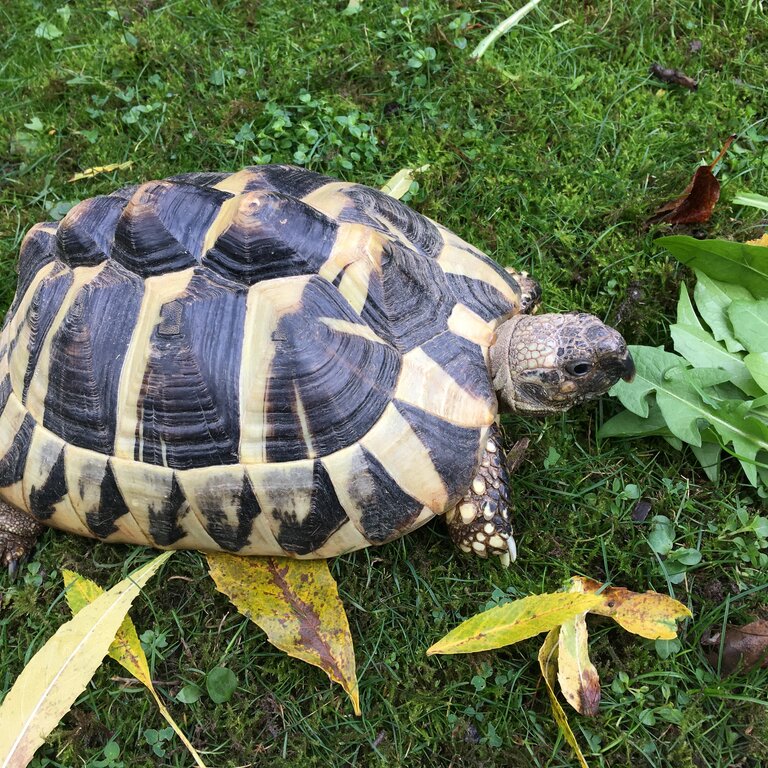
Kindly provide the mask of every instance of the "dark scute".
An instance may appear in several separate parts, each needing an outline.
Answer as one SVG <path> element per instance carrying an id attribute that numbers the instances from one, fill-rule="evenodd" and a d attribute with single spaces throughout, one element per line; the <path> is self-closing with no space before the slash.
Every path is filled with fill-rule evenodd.
<path id="1" fill-rule="evenodd" d="M 207 532 L 219 546 L 228 551 L 237 552 L 247 544 L 253 527 L 253 522 L 262 512 L 247 475 L 243 474 L 242 485 L 229 491 L 236 506 L 238 523 L 235 527 L 230 523 L 222 508 L 222 493 L 227 493 L 220 483 L 214 481 L 209 488 L 197 493 L 197 502 L 205 519 Z"/>
<path id="2" fill-rule="evenodd" d="M 120 188 L 110 193 L 110 196 L 117 197 L 124 200 L 129 201 L 133 196 L 138 189 L 140 185 L 135 184 L 133 185 L 129 185 Z"/>
<path id="3" fill-rule="evenodd" d="M 246 169 L 257 173 L 262 181 L 249 182 L 244 191 L 249 191 L 260 187 L 262 183 L 285 195 L 297 198 L 301 198 L 329 183 L 335 182 L 336 179 L 294 166 L 286 165 L 267 165 L 263 166 L 253 166 Z"/>
<path id="4" fill-rule="evenodd" d="M 239 377 L 247 293 L 219 286 L 202 273 L 194 275 L 183 295 L 162 307 L 160 322 L 152 334 L 150 355 L 144 376 L 139 404 L 140 423 L 137 427 L 135 460 L 181 469 L 238 462 L 239 441 Z M 140 450 L 139 431 L 144 449 Z"/>
<path id="5" fill-rule="evenodd" d="M 443 271 L 436 263 L 396 243 L 388 243 L 384 248 L 381 274 L 373 271 L 368 288 L 368 296 L 361 313 L 362 317 L 378 335 L 404 353 L 420 345 L 446 329 L 448 318 L 456 302 L 449 288 Z"/>
<path id="6" fill-rule="evenodd" d="M 204 264 L 223 277 L 249 286 L 263 280 L 300 275 L 316 274 L 328 258 L 336 238 L 337 224 L 322 213 L 294 198 L 276 192 L 267 191 L 260 193 L 251 193 L 257 197 L 245 201 L 229 228 L 222 233 L 203 259 Z"/>
<path id="7" fill-rule="evenodd" d="M 49 519 L 54 512 L 55 505 L 62 500 L 68 491 L 65 469 L 65 450 L 63 446 L 47 478 L 40 487 L 32 487 L 29 494 L 30 510 L 33 515 L 41 520 Z"/>
<path id="8" fill-rule="evenodd" d="M 295 514 L 275 510 L 274 515 L 280 522 L 280 527 L 276 537 L 279 544 L 285 551 L 303 555 L 310 554 L 322 546 L 333 533 L 337 531 L 348 518 L 338 499 L 337 495 L 326 469 L 320 461 L 315 461 L 313 467 L 313 489 L 309 512 L 300 523 Z"/>
<path id="9" fill-rule="evenodd" d="M 111 251 L 118 220 L 127 204 L 126 200 L 113 196 L 99 196 L 84 201 L 71 209 L 60 223 L 56 233 L 57 256 L 65 263 L 72 267 L 96 265 L 104 260 Z"/>
<path id="10" fill-rule="evenodd" d="M 447 330 L 425 343 L 421 350 L 438 364 L 441 368 L 463 388 L 475 397 L 494 401 L 495 396 L 490 379 L 489 373 L 481 347 L 473 342 Z"/>
<path id="11" fill-rule="evenodd" d="M 12 387 L 10 378 L 10 374 L 6 374 L 0 383 L 0 414 L 4 409 L 12 391 Z"/>
<path id="12" fill-rule="evenodd" d="M 26 463 L 33 431 L 35 427 L 35 419 L 27 412 L 7 452 L 0 460 L 0 487 L 9 487 L 23 478 Z"/>
<path id="13" fill-rule="evenodd" d="M 361 523 L 365 537 L 374 544 L 380 544 L 396 537 L 416 519 L 424 506 L 404 491 L 388 473 L 383 465 L 371 454 L 363 448 L 364 465 L 356 475 L 349 479 L 349 492 L 356 506 L 362 510 Z"/>
<path id="14" fill-rule="evenodd" d="M 197 265 L 205 236 L 221 205 L 231 195 L 213 188 L 193 186 L 189 184 L 164 182 L 149 182 L 138 189 L 124 210 L 117 223 L 112 258 L 136 274 L 147 277 L 187 268 Z"/>
<path id="15" fill-rule="evenodd" d="M 106 463 L 105 473 L 100 484 L 100 498 L 98 507 L 94 510 L 86 512 L 86 521 L 91 531 L 99 538 L 105 538 L 118 530 L 114 522 L 124 515 L 129 513 L 129 509 L 119 490 L 110 461 Z"/>
<path id="16" fill-rule="evenodd" d="M 28 362 L 23 381 L 23 389 L 21 395 L 22 402 L 26 404 L 28 391 L 44 342 L 50 331 L 53 322 L 67 293 L 73 283 L 73 273 L 69 270 L 63 270 L 47 277 L 39 284 L 30 302 L 26 317 L 26 322 L 30 331 L 27 344 Z"/>
<path id="17" fill-rule="evenodd" d="M 510 314 L 515 310 L 515 305 L 498 290 L 493 286 L 483 281 L 464 276 L 450 273 L 446 275 L 449 287 L 459 302 L 467 307 L 488 322 Z"/>
<path id="18" fill-rule="evenodd" d="M 36 275 L 43 266 L 55 258 L 56 236 L 54 232 L 38 226 L 26 239 L 19 255 L 18 266 L 18 278 L 15 297 L 12 305 L 8 312 L 8 316 L 12 315 Z M 51 228 L 58 225 L 54 222 L 50 222 Z"/>
<path id="19" fill-rule="evenodd" d="M 312 278 L 302 294 L 302 305 L 296 312 L 282 317 L 273 335 L 275 349 L 270 371 L 266 396 L 268 432 L 266 446 L 267 460 L 271 462 L 290 461 L 308 457 L 308 450 L 302 432 L 296 395 L 298 391 L 311 435 L 312 446 L 317 456 L 327 455 L 359 440 L 379 418 L 390 401 L 400 371 L 401 359 L 397 351 L 386 344 L 376 342 L 357 335 L 333 330 L 319 320 L 324 317 L 334 318 L 360 325 L 360 319 L 332 286 L 322 278 Z"/>
<path id="20" fill-rule="evenodd" d="M 388 222 L 401 231 L 421 255 L 433 258 L 438 256 L 443 246 L 443 240 L 435 224 L 425 217 L 388 195 L 374 189 L 360 185 L 354 185 L 344 192 L 353 201 L 354 207 L 345 209 L 340 216 L 341 221 L 359 221 L 358 214 L 364 214 Z"/>
<path id="21" fill-rule="evenodd" d="M 178 174 L 168 178 L 167 180 L 173 182 L 187 184 L 199 187 L 210 187 L 216 185 L 232 174 L 225 172 L 192 172 L 186 173 Z"/>
<path id="22" fill-rule="evenodd" d="M 52 340 L 48 387 L 45 400 L 44 426 L 69 443 L 106 454 L 112 453 L 116 426 L 118 387 L 125 356 L 140 309 L 144 282 L 117 264 L 109 263 L 92 281 L 81 289 Z"/>
<path id="23" fill-rule="evenodd" d="M 425 412 L 411 405 L 395 400 L 395 407 L 408 422 L 428 452 L 437 472 L 443 481 L 448 492 L 450 506 L 457 502 L 469 489 L 478 461 L 478 453 L 480 446 L 480 430 L 457 426 Z"/>
<path id="24" fill-rule="evenodd" d="M 151 504 L 148 509 L 149 525 L 149 533 L 158 546 L 170 546 L 187 534 L 179 524 L 179 520 L 188 509 L 186 499 L 174 472 L 170 492 L 165 498 L 161 499 L 155 504 Z"/>

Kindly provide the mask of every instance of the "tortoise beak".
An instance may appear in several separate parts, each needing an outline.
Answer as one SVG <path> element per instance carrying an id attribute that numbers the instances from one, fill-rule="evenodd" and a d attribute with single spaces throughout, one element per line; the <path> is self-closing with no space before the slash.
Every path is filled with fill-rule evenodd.
<path id="1" fill-rule="evenodd" d="M 634 379 L 636 371 L 634 362 L 630 353 L 628 351 L 626 357 L 620 361 L 621 369 L 620 375 L 623 380 L 629 383 Z"/>

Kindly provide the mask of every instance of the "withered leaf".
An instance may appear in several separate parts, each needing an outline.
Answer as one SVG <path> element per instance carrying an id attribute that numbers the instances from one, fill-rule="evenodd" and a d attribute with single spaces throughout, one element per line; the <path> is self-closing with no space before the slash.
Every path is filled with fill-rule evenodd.
<path id="1" fill-rule="evenodd" d="M 207 558 L 210 573 L 218 590 L 228 597 L 238 611 L 249 618 L 266 632 L 269 642 L 294 657 L 321 668 L 333 680 L 341 685 L 350 697 L 356 714 L 361 714 L 353 644 L 345 611 L 326 560 L 300 560 L 284 557 L 240 557 L 226 554 L 208 553 Z"/>
<path id="2" fill-rule="evenodd" d="M 657 63 L 652 63 L 650 70 L 651 74 L 663 82 L 682 86 L 691 90 L 696 90 L 698 86 L 698 82 L 678 69 L 666 68 Z"/>
<path id="3" fill-rule="evenodd" d="M 571 619 L 564 621 L 559 630 L 559 659 L 557 676 L 564 696 L 574 709 L 581 714 L 594 717 L 598 711 L 601 694 L 600 682 L 597 670 L 590 660 L 588 652 L 588 634 L 586 622 L 586 614 L 579 614 Z"/>
<path id="4" fill-rule="evenodd" d="M 720 184 L 712 171 L 728 150 L 736 136 L 732 135 L 726 141 L 720 153 L 710 165 L 697 167 L 692 180 L 679 197 L 662 205 L 645 223 L 655 223 L 663 221 L 674 225 L 704 223 L 709 220 L 720 195 Z"/>
<path id="5" fill-rule="evenodd" d="M 738 670 L 745 671 L 757 666 L 768 666 L 768 620 L 757 620 L 740 627 L 730 625 L 726 627 L 725 637 L 722 643 L 721 675 L 727 676 Z M 713 666 L 717 665 L 719 648 L 721 641 L 720 633 L 716 633 L 710 640 L 710 644 L 718 646 L 709 655 L 709 659 Z"/>
<path id="6" fill-rule="evenodd" d="M 559 649 L 559 632 L 557 628 L 553 628 L 547 635 L 538 653 L 538 659 L 542 675 L 547 689 L 554 718 L 561 730 L 565 739 L 574 751 L 580 768 L 589 768 L 568 721 L 566 713 L 558 700 L 554 690 L 554 686 L 557 672 Z"/>

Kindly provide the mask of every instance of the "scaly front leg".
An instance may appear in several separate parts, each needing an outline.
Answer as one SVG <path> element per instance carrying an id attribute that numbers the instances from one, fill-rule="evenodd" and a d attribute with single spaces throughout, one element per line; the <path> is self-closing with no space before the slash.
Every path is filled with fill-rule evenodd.
<path id="1" fill-rule="evenodd" d="M 509 514 L 507 492 L 508 472 L 505 465 L 505 458 L 501 449 L 500 430 L 494 424 L 488 434 L 487 441 L 478 469 L 468 492 L 455 508 L 446 513 L 445 517 L 451 537 L 458 547 L 466 553 L 472 552 L 483 558 L 497 554 L 506 567 L 516 559 L 516 548 Z"/>

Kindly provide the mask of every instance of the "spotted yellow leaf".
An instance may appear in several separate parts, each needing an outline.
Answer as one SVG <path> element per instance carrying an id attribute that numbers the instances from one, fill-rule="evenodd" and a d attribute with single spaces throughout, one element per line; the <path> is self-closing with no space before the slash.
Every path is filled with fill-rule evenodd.
<path id="1" fill-rule="evenodd" d="M 93 177 L 100 174 L 132 168 L 133 163 L 132 159 L 122 163 L 115 163 L 102 166 L 91 167 L 75 174 L 67 180 L 70 183 Z"/>
<path id="2" fill-rule="evenodd" d="M 427 654 L 441 654 L 464 653 L 489 650 L 515 643 L 560 626 L 563 622 L 589 610 L 600 603 L 600 598 L 594 594 L 561 593 L 547 593 L 529 596 L 482 612 L 463 622 L 428 649 Z"/>
<path id="3" fill-rule="evenodd" d="M 554 718 L 561 730 L 567 743 L 572 747 L 581 768 L 589 768 L 568 721 L 567 716 L 555 693 L 554 686 L 557 673 L 559 646 L 559 632 L 557 628 L 553 628 L 547 635 L 538 653 L 538 659 L 543 678 L 547 689 Z"/>
<path id="4" fill-rule="evenodd" d="M 127 614 L 108 650 L 108 655 L 116 661 L 138 680 L 145 685 L 153 697 L 160 712 L 182 741 L 199 768 L 206 768 L 205 764 L 162 702 L 153 685 L 147 660 L 139 639 L 135 626 Z M 65 589 L 65 596 L 72 613 L 76 614 L 103 594 L 104 590 L 98 584 L 70 570 L 63 569 L 62 573 Z"/>
<path id="5" fill-rule="evenodd" d="M 690 610 L 684 605 L 670 596 L 650 591 L 642 593 L 637 593 L 622 587 L 604 587 L 599 582 L 574 576 L 573 583 L 580 582 L 583 590 L 594 594 L 601 589 L 598 595 L 599 601 L 589 612 L 612 618 L 627 631 L 649 639 L 674 639 L 677 635 L 677 621 L 692 617 Z"/>
<path id="6" fill-rule="evenodd" d="M 746 245 L 751 245 L 768 247 L 768 233 L 764 233 L 760 238 L 752 240 L 746 241 Z"/>
<path id="7" fill-rule="evenodd" d="M 237 609 L 265 631 L 270 642 L 291 656 L 323 669 L 330 678 L 341 685 L 350 697 L 356 714 L 361 715 L 353 645 L 346 614 L 338 594 L 337 585 L 330 573 L 326 560 L 301 560 L 272 557 L 239 557 L 209 552 L 207 556 L 210 574 L 218 590 L 227 596 Z"/>
<path id="8" fill-rule="evenodd" d="M 133 601 L 152 576 L 171 554 L 167 552 L 160 555 L 85 606 L 69 621 L 62 625 L 25 667 L 6 696 L 0 708 L 0 768 L 22 768 L 30 762 L 35 752 L 85 688 L 106 654 Z"/>

